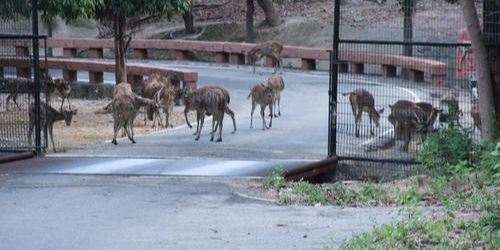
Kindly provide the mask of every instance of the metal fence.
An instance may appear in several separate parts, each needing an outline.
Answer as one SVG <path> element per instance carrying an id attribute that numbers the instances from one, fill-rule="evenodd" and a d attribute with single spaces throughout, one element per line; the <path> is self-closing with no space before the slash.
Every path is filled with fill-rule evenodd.
<path id="1" fill-rule="evenodd" d="M 46 76 L 40 78 L 39 59 L 39 45 L 41 40 L 46 38 L 42 36 L 38 36 L 38 28 L 36 3 L 34 4 L 32 16 L 36 18 L 30 19 L 22 17 L 15 18 L 14 20 L 4 20 L 0 19 L 0 151 L 36 151 L 39 153 L 47 144 L 47 135 L 43 141 L 41 138 L 41 131 L 47 128 L 41 128 L 41 109 L 47 107 L 41 107 L 42 99 L 47 103 L 47 81 Z M 46 56 L 42 60 L 46 60 Z M 45 121 L 47 117 L 43 117 Z"/>
<path id="2" fill-rule="evenodd" d="M 462 12 L 459 4 L 443 1 L 406 1 L 390 1 L 380 4 L 374 3 L 370 8 L 356 9 L 354 5 L 340 6 L 334 18 L 339 20 L 340 25 L 334 33 L 334 45 L 332 62 L 331 111 L 336 122 L 331 132 L 329 155 L 336 155 L 339 159 L 339 169 L 344 178 L 371 176 L 392 177 L 396 175 L 408 175 L 414 173 L 417 162 L 416 157 L 421 149 L 422 127 L 416 128 L 414 133 L 401 129 L 403 119 L 394 119 L 394 117 L 403 117 L 408 111 L 403 101 L 395 105 L 400 100 L 410 101 L 415 105 L 431 104 L 437 115 L 432 130 L 448 125 L 451 116 L 456 115 L 460 124 L 473 130 L 472 137 L 478 143 L 480 135 L 478 129 L 474 128 L 474 121 L 471 112 L 477 100 L 477 84 L 474 61 Z M 478 15 L 482 18 L 483 8 L 482 2 L 477 2 Z M 362 115 L 358 117 L 358 130 L 355 118 L 359 108 L 363 109 Z M 405 107 L 405 113 L 398 116 L 399 109 L 394 107 Z M 424 117 L 429 118 L 431 111 Z M 374 103 L 370 105 L 371 97 Z"/>

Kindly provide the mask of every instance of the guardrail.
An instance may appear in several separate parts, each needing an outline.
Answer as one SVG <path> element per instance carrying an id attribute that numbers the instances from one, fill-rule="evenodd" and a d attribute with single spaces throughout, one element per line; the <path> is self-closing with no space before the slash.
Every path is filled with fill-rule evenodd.
<path id="1" fill-rule="evenodd" d="M 71 59 L 49 58 L 47 60 L 47 66 L 44 60 L 40 60 L 40 67 L 42 68 L 46 67 L 50 69 L 59 69 L 63 70 L 63 77 L 69 81 L 77 81 L 77 71 L 89 71 L 89 80 L 94 83 L 99 82 L 103 82 L 103 72 L 115 72 L 115 62 L 109 62 Z M 135 86 L 137 86 L 142 82 L 143 76 L 148 76 L 154 72 L 158 72 L 170 77 L 175 87 L 180 87 L 180 83 L 182 80 L 183 87 L 196 88 L 198 77 L 198 73 L 194 71 L 162 67 L 138 64 L 133 64 L 129 63 L 127 66 L 128 81 Z M 0 58 L 0 76 L 4 75 L 3 67 L 16 67 L 18 72 L 24 72 L 32 66 L 32 61 L 28 58 Z M 28 75 L 17 75 L 20 76 L 31 77 L 31 73 Z"/>
<path id="2" fill-rule="evenodd" d="M 380 64 L 383 77 L 395 77 L 397 67 L 410 69 L 410 80 L 414 82 L 424 82 L 424 73 L 428 73 L 431 77 L 430 85 L 434 87 L 444 86 L 447 72 L 447 64 L 437 61 L 397 55 L 373 53 L 369 52 L 339 51 L 339 72 L 347 72 L 359 74 L 364 73 L 364 64 Z M 176 60 L 189 60 L 189 51 L 197 51 L 215 53 L 215 59 L 217 63 L 245 64 L 245 55 L 256 45 L 243 43 L 175 40 L 152 40 L 136 39 L 131 41 L 129 48 L 133 50 L 134 58 L 139 59 L 148 59 L 148 50 L 175 50 Z M 77 49 L 88 49 L 90 58 L 103 58 L 103 48 L 114 49 L 114 42 L 110 39 L 83 39 L 49 38 L 46 43 L 40 45 L 52 48 L 62 48 L 64 58 L 73 58 L 77 56 Z M 294 46 L 284 46 L 282 53 L 282 58 L 301 58 L 301 68 L 307 70 L 316 70 L 316 60 L 328 61 L 330 56 L 328 49 L 298 47 Z M 102 82 L 102 72 L 98 70 L 89 72 L 90 82 Z M 266 65 L 271 67 L 275 66 L 271 57 L 266 57 Z M 70 71 L 64 71 L 65 78 L 71 79 L 75 73 Z"/>

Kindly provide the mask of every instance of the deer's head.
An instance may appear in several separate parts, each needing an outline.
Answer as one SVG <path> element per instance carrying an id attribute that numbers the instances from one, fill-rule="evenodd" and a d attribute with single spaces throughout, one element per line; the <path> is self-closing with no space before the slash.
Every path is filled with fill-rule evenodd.
<path id="1" fill-rule="evenodd" d="M 72 121 L 73 116 L 77 114 L 77 109 L 73 110 L 61 110 L 61 113 L 63 113 L 65 117 L 65 122 L 67 126 L 70 126 Z"/>

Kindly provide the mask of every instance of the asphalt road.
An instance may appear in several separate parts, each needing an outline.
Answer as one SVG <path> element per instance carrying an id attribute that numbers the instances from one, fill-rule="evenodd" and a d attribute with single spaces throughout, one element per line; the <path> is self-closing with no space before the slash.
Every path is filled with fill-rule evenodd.
<path id="1" fill-rule="evenodd" d="M 237 131 L 232 135 L 233 125 L 231 119 L 226 115 L 224 121 L 222 142 L 210 142 L 211 120 L 206 120 L 200 140 L 195 142 L 193 134 L 196 128 L 191 129 L 186 126 L 166 129 L 145 135 L 135 136 L 137 143 L 133 144 L 126 138 L 119 139 L 116 146 L 108 140 L 84 148 L 70 150 L 47 157 L 45 163 L 32 161 L 23 163 L 27 168 L 16 171 L 55 173 L 154 174 L 172 175 L 227 176 L 265 176 L 280 165 L 291 168 L 326 158 L 328 141 L 328 94 L 329 74 L 325 71 L 284 70 L 283 75 L 285 86 L 281 100 L 281 116 L 273 119 L 272 129 L 263 130 L 259 106 L 255 110 L 253 120 L 254 127 L 250 129 L 251 100 L 247 98 L 253 85 L 259 82 L 267 82 L 267 78 L 272 74 L 272 69 L 259 67 L 253 72 L 254 67 L 165 61 L 140 61 L 142 63 L 195 70 L 199 73 L 198 86 L 215 85 L 228 89 L 231 96 L 229 107 L 235 112 Z M 388 106 L 400 98 L 418 100 L 418 91 L 403 87 L 396 87 L 386 79 L 367 75 L 354 75 L 346 74 L 341 76 L 343 83 L 339 86 L 338 123 L 338 142 L 345 142 L 338 153 L 359 154 L 366 151 L 366 145 L 378 144 L 379 139 L 386 139 L 393 129 L 386 118 L 389 112 Z M 340 95 L 362 86 L 378 97 L 376 101 L 377 108 L 383 107 L 387 110 L 380 121 L 381 126 L 375 129 L 376 136 L 369 136 L 368 116 L 364 112 L 360 138 L 354 138 L 354 120 L 347 96 Z M 115 77 L 111 74 L 105 74 L 105 81 L 112 82 Z M 79 72 L 79 80 L 85 80 L 86 72 Z M 124 164 L 119 158 L 135 159 Z M 71 161 L 59 159 L 69 157 Z M 57 78 L 58 71 L 52 73 Z M 271 117 L 266 116 L 268 124 Z M 102 166 L 113 166 L 106 169 Z"/>

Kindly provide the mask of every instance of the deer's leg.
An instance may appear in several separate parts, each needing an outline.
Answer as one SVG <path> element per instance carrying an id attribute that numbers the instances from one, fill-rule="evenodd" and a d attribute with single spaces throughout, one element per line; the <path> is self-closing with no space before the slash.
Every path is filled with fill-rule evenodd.
<path id="1" fill-rule="evenodd" d="M 133 131 L 133 119 L 129 119 L 129 122 L 128 120 L 125 126 L 125 131 L 129 139 L 132 143 L 136 143 L 136 142 L 133 137 L 134 136 Z"/>
<path id="2" fill-rule="evenodd" d="M 219 112 L 217 119 L 217 123 L 219 124 L 219 135 L 217 140 L 215 141 L 217 142 L 221 142 L 222 140 L 222 134 L 223 122 L 224 112 Z M 214 133 L 216 132 L 215 130 Z"/>
<path id="3" fill-rule="evenodd" d="M 370 127 L 370 134 L 373 135 L 374 135 L 373 129 L 372 126 L 372 119 L 373 121 L 372 116 L 373 113 L 371 112 L 369 112 Z"/>
<path id="4" fill-rule="evenodd" d="M 211 136 L 210 141 L 213 141 L 214 137 L 214 134 L 216 130 L 219 125 L 220 124 L 217 124 L 217 128 L 215 124 L 217 117 L 214 113 L 213 115 L 212 123 Z"/>
<path id="5" fill-rule="evenodd" d="M 232 118 L 233 124 L 234 129 L 232 133 L 233 134 L 235 133 L 237 129 L 234 115 L 234 113 L 226 104 L 225 113 L 227 114 Z"/>
<path id="6" fill-rule="evenodd" d="M 186 108 L 185 106 L 184 113 L 186 122 L 189 128 L 192 128 L 191 124 L 189 122 L 187 114 L 188 110 L 187 106 Z"/>
<path id="7" fill-rule="evenodd" d="M 252 102 L 251 117 L 250 124 L 250 128 L 253 128 L 253 115 L 256 105 L 255 101 L 254 101 L 252 97 Z"/>
<path id="8" fill-rule="evenodd" d="M 263 124 L 263 128 L 262 128 L 263 130 L 268 129 L 269 129 L 269 128 L 266 123 L 265 118 L 264 110 L 265 110 L 266 105 L 262 104 L 260 105 L 261 109 L 261 113 L 260 111 L 261 115 Z M 272 120 L 272 117 L 271 118 Z"/>
<path id="9" fill-rule="evenodd" d="M 270 103 L 268 106 L 269 106 L 269 110 L 271 114 L 275 113 L 273 111 L 273 107 Z M 272 124 L 273 116 L 271 116 L 270 121 L 269 127 L 272 127 Z"/>
<path id="10" fill-rule="evenodd" d="M 355 136 L 358 137 L 359 137 L 359 124 L 361 123 L 362 119 L 362 109 L 358 109 L 356 110 L 355 121 L 355 130 L 356 128 Z"/>
<path id="11" fill-rule="evenodd" d="M 198 133 L 195 139 L 197 141 L 199 140 L 201 133 L 201 131 L 203 127 L 205 115 L 205 110 L 201 110 L 200 119 L 199 124 L 199 128 Z"/>
<path id="12" fill-rule="evenodd" d="M 48 131 L 51 141 L 54 153 L 55 151 L 56 153 L 56 149 L 54 144 L 53 135 L 53 122 L 51 122 L 48 127 Z"/>
<path id="13" fill-rule="evenodd" d="M 120 129 L 121 129 L 121 125 L 119 119 L 115 117 L 114 122 L 114 136 L 112 142 L 113 144 L 117 145 L 117 140 L 116 142 L 117 135 Z"/>

